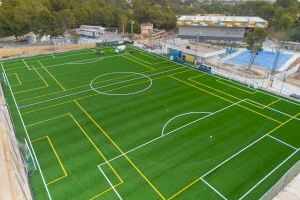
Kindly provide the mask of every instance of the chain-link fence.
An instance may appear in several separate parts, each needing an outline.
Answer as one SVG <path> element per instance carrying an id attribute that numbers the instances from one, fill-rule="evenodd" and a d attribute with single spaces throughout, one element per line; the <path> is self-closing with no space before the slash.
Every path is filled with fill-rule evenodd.
<path id="1" fill-rule="evenodd" d="M 9 182 L 4 182 L 4 187 L 8 187 L 10 191 L 17 191 L 17 193 L 6 195 L 15 195 L 11 198 L 16 199 L 24 199 L 28 200 L 33 199 L 31 189 L 29 183 L 29 174 L 36 170 L 31 156 L 30 155 L 30 150 L 27 148 L 23 148 L 25 144 L 20 144 L 15 135 L 15 129 L 11 119 L 11 116 L 5 100 L 4 95 L 3 89 L 6 88 L 1 84 L 5 81 L 1 78 L 0 87 L 0 96 L 1 100 L 0 109 L 0 117 L 1 121 L 0 126 L 0 136 L 3 140 L 2 145 L 0 150 L 4 153 L 6 158 L 4 164 L 6 167 L 3 166 L 2 170 L 7 169 L 7 171 L 3 171 L 3 173 L 7 173 L 7 177 L 9 177 Z M 23 153 L 22 149 L 26 149 L 27 153 Z"/>

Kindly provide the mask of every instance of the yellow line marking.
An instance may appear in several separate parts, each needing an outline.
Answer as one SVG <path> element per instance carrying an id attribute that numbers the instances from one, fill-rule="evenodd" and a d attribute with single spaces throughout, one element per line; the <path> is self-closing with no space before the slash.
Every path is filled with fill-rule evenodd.
<path id="1" fill-rule="evenodd" d="M 31 126 L 32 126 L 44 123 L 48 121 L 49 121 L 67 116 L 69 116 L 75 123 L 84 134 L 92 145 L 96 150 L 97 152 L 105 161 L 105 162 L 109 161 L 107 159 L 97 146 L 95 145 L 93 141 L 79 123 L 73 116 L 71 113 L 66 113 L 68 114 L 65 114 L 51 118 L 41 121 L 31 124 L 26 127 Z M 120 185 L 121 184 L 125 182 L 123 180 L 111 165 L 110 163 L 107 163 L 120 182 L 113 186 L 116 187 Z M 30 140 L 33 142 L 43 139 L 46 137 L 47 137 L 51 146 L 55 152 L 56 156 L 57 154 L 54 147 L 49 139 L 51 139 L 47 136 L 43 136 L 43 137 L 35 139 L 36 140 Z M 110 188 L 91 198 L 92 199 L 94 199 L 98 197 L 111 190 L 112 190 L 111 186 Z M 61 177 L 47 184 L 48 185 L 61 179 L 65 177 Z M 57 157 L 61 165 L 61 162 L 58 156 Z M 64 173 L 65 171 L 65 169 L 63 167 Z M 64 167 L 62 165 L 60 166 Z"/>
<path id="2" fill-rule="evenodd" d="M 42 86 L 30 89 L 24 90 L 17 92 L 13 93 L 15 94 L 19 94 L 27 92 L 36 90 L 48 87 L 50 86 L 48 84 L 38 71 L 37 72 L 36 67 L 35 69 L 33 65 L 32 68 L 33 66 L 33 70 L 40 78 L 44 84 L 44 86 Z"/>
<path id="3" fill-rule="evenodd" d="M 278 99 L 274 101 L 264 107 L 265 108 L 270 106 L 273 105 L 281 100 L 282 99 Z"/>
<path id="4" fill-rule="evenodd" d="M 204 91 L 209 92 L 207 91 L 203 89 Z M 84 97 L 82 98 L 86 98 L 88 97 Z M 196 87 L 196 86 L 192 86 L 195 87 Z M 100 129 L 101 131 L 101 126 Z M 138 168 L 137 170 L 139 171 Z M 224 97 L 223 99 L 225 99 Z M 142 172 L 138 172 L 140 173 Z M 170 75 L 169 74 L 169 76 L 170 76 Z M 198 88 L 199 87 L 197 87 L 197 88 Z M 215 95 L 215 94 L 214 93 L 214 95 Z M 94 96 L 94 95 L 93 94 L 93 96 Z M 220 97 L 220 96 L 219 95 L 219 97 Z M 81 99 L 81 98 L 80 97 L 80 99 Z M 231 101 L 230 100 L 230 102 L 231 102 Z M 77 102 L 76 101 L 76 103 L 77 103 Z M 247 109 L 248 109 L 248 108 L 247 107 Z M 105 133 L 104 132 L 104 134 L 105 134 Z M 106 133 L 106 135 L 107 135 L 107 134 Z M 141 174 L 141 175 L 142 175 L 143 174 Z M 146 177 L 145 176 L 145 178 L 146 178 Z"/>
<path id="5" fill-rule="evenodd" d="M 46 184 L 48 185 L 52 184 L 63 178 L 67 177 L 68 175 L 60 158 L 49 136 L 43 136 L 43 137 L 33 140 L 30 142 L 35 142 L 43 139 L 47 139 L 57 159 L 62 170 L 64 174 L 64 176 L 62 176 Z"/>
<path id="6" fill-rule="evenodd" d="M 222 99 L 226 101 L 232 103 L 236 103 L 232 101 L 220 96 L 216 94 L 211 92 L 204 89 L 191 84 L 177 78 L 172 76 L 168 76 L 178 81 L 186 84 L 190 86 L 198 89 L 205 92 Z M 263 114 L 246 107 L 238 104 L 237 106 L 244 108 L 250 111 L 262 116 L 278 123 L 283 123 L 279 121 Z M 245 102 L 248 103 L 250 102 Z"/>
<path id="7" fill-rule="evenodd" d="M 47 70 L 46 71 L 54 80 L 64 91 L 66 90 L 58 81 L 49 71 L 38 59 L 37 61 L 43 68 L 43 69 Z"/>
<path id="8" fill-rule="evenodd" d="M 299 113 L 295 115 L 284 122 L 282 123 L 278 126 L 269 132 L 268 134 L 271 134 L 272 133 L 281 127 L 285 125 L 289 122 L 295 118 L 300 115 L 300 113 Z"/>
<path id="9" fill-rule="evenodd" d="M 160 57 L 155 56 L 151 54 L 146 53 L 141 51 L 137 51 L 138 53 L 143 54 L 143 55 L 148 57 L 154 60 L 154 59 L 157 60 L 159 59 L 161 61 L 151 62 L 153 63 L 148 62 L 149 64 L 154 65 L 166 62 L 169 62 L 169 60 L 166 60 Z"/>
<path id="10" fill-rule="evenodd" d="M 54 94 L 61 93 L 66 91 L 70 91 L 76 89 L 88 86 L 90 85 L 88 84 L 84 85 L 83 85 L 67 89 L 64 91 L 62 91 L 62 90 L 50 93 L 43 95 L 41 95 L 37 96 L 24 99 L 18 101 L 18 103 L 25 101 L 34 99 L 39 98 L 46 96 L 48 96 Z M 161 69 L 169 68 L 177 66 L 178 65 L 172 65 L 163 67 L 153 70 L 148 70 L 140 72 L 139 73 L 153 72 L 157 71 Z M 118 77 L 105 80 L 101 81 L 97 81 L 96 83 L 99 83 L 111 81 L 116 79 L 123 78 L 130 76 L 132 76 L 132 74 L 128 74 L 130 75 L 126 75 Z"/>
<path id="11" fill-rule="evenodd" d="M 180 194 L 189 188 L 196 183 L 202 179 L 198 178 L 192 182 L 177 192 L 167 199 L 169 200 L 173 199 Z"/>
<path id="12" fill-rule="evenodd" d="M 18 67 L 7 69 L 5 69 L 6 72 L 11 71 L 18 69 L 24 69 L 24 66 L 20 67 Z M 27 69 L 26 66 L 25 68 Z"/>
<path id="13" fill-rule="evenodd" d="M 12 74 L 7 74 L 7 76 L 13 76 L 14 75 L 15 76 L 17 81 L 18 81 L 18 84 L 13 85 L 10 87 L 14 87 L 22 85 L 22 84 L 17 73 L 10 73 Z"/>
<path id="14" fill-rule="evenodd" d="M 200 74 L 192 77 L 189 79 L 193 79 L 199 77 L 207 76 L 207 74 L 200 71 L 198 72 L 202 72 Z"/>
<path id="15" fill-rule="evenodd" d="M 79 100 L 92 97 L 94 96 L 101 95 L 100 93 L 96 93 L 94 94 L 93 94 L 78 98 L 67 101 L 60 103 L 49 106 L 48 106 L 41 108 L 25 112 L 22 113 L 22 115 L 24 115 L 32 113 L 43 110 L 50 108 L 60 106 L 58 105 L 63 105 L 71 102 L 75 100 Z M 148 80 L 144 81 L 143 81 L 132 84 L 119 87 L 104 91 L 104 92 L 108 92 L 115 91 L 119 89 L 122 89 L 127 87 L 131 87 L 131 86 L 143 83 L 148 82 Z M 189 69 L 187 70 L 171 74 L 172 75 L 174 75 L 191 71 L 191 69 Z M 156 80 L 167 77 L 170 75 L 166 75 L 164 76 L 162 76 L 151 80 Z"/>
<path id="16" fill-rule="evenodd" d="M 21 81 L 17 73 L 14 73 L 16 76 L 20 86 L 21 85 L 22 85 Z"/>
<path id="17" fill-rule="evenodd" d="M 218 89 L 215 88 L 202 83 L 194 80 L 192 79 L 196 77 L 191 77 L 193 78 L 188 78 L 188 80 L 193 82 L 195 83 L 211 89 L 226 95 L 236 99 L 239 100 L 243 100 L 243 99 L 227 93 Z M 244 102 L 246 103 L 261 109 L 265 108 L 265 106 L 261 106 L 257 105 L 254 103 L 247 101 Z"/>
<path id="18" fill-rule="evenodd" d="M 142 62 L 144 62 L 150 65 L 151 65 L 153 64 L 149 62 L 135 56 L 131 54 L 128 54 L 130 55 L 126 55 L 134 58 L 135 58 L 141 61 Z"/>
<path id="19" fill-rule="evenodd" d="M 223 82 L 223 81 L 224 80 L 220 79 L 215 80 L 220 83 L 228 86 L 242 91 L 250 94 L 254 94 L 258 92 L 257 91 L 253 92 L 251 92 L 247 90 L 243 89 L 239 87 L 235 86 L 234 85 Z"/>
<path id="20" fill-rule="evenodd" d="M 146 53 L 141 51 L 137 51 L 137 52 L 146 56 L 153 59 L 157 59 L 157 57 L 151 54 L 150 55 Z M 160 59 L 162 59 L 161 57 Z M 165 61 L 164 60 L 164 62 L 165 62 Z"/>
<path id="21" fill-rule="evenodd" d="M 200 84 L 215 90 L 226 95 L 230 96 L 239 100 L 243 100 L 242 99 L 235 96 L 229 94 L 225 92 L 221 91 L 217 89 L 206 85 L 194 80 L 191 80 L 197 77 L 199 77 L 207 75 L 206 73 L 201 72 L 202 74 L 194 76 L 190 78 L 187 79 L 196 83 Z M 268 107 L 268 105 L 266 106 L 262 106 L 264 107 L 259 106 L 247 101 L 244 101 L 247 103 L 256 107 L 261 108 L 259 109 L 263 109 L 267 107 Z M 230 85 L 228 86 L 232 87 L 242 90 L 244 89 L 239 88 L 229 84 L 226 85 Z M 246 92 L 253 94 L 257 93 L 257 91 L 251 93 L 251 92 L 244 90 Z M 139 52 L 143 52 L 134 48 L 131 48 L 137 50 Z M 184 66 L 186 65 L 180 64 L 178 65 Z M 217 79 L 216 81 L 221 80 L 223 79 Z M 236 83 L 232 81 L 233 82 L 229 82 L 232 83 L 236 84 Z M 224 83 L 222 84 L 227 84 L 225 83 Z M 222 81 L 218 81 L 220 82 Z"/>
<path id="22" fill-rule="evenodd" d="M 160 61 L 152 63 L 152 65 L 157 65 L 163 63 L 170 62 L 167 60 L 162 60 L 164 61 Z"/>
<path id="23" fill-rule="evenodd" d="M 93 200 L 100 196 L 101 196 L 108 192 L 112 190 L 112 187 L 111 187 L 107 189 L 99 194 L 98 194 L 95 196 L 89 199 L 89 200 Z M 119 183 L 118 183 L 112 186 L 115 188 L 122 184 L 120 181 Z"/>
<path id="24" fill-rule="evenodd" d="M 62 114 L 64 115 L 60 115 L 52 118 L 47 118 L 49 119 L 39 121 L 28 125 L 25 127 L 29 127 L 38 125 L 46 122 L 51 121 L 55 119 L 61 118 L 65 116 L 68 116 L 70 114 Z"/>
<path id="25" fill-rule="evenodd" d="M 39 86 L 41 87 L 31 88 L 33 89 L 24 90 L 17 92 L 13 93 L 15 94 L 19 94 L 24 93 L 31 91 L 39 90 L 40 89 L 46 88 L 49 86 Z"/>
<path id="26" fill-rule="evenodd" d="M 90 137 L 87 133 L 79 123 L 73 116 L 70 112 L 69 115 L 77 125 L 80 129 L 85 135 L 88 139 L 92 145 L 96 150 L 101 157 L 107 162 L 107 158 L 104 155 L 99 149 L 97 146 Z M 111 165 L 112 164 L 108 163 L 109 166 L 120 181 L 123 183 L 123 180 L 122 179 L 114 169 Z"/>
<path id="27" fill-rule="evenodd" d="M 138 168 L 129 158 L 124 152 L 110 137 L 98 123 L 88 114 L 86 110 L 82 108 L 80 104 L 75 101 L 74 101 L 78 106 L 89 118 L 98 128 L 109 140 L 116 148 L 120 153 L 124 154 L 124 156 L 126 159 L 137 171 L 145 180 L 155 191 L 161 198 L 165 200 L 166 199 L 160 192 L 149 180 Z"/>
<path id="28" fill-rule="evenodd" d="M 137 63 L 142 65 L 146 67 L 154 70 L 154 68 L 149 66 L 145 64 L 135 60 L 127 56 L 121 55 L 123 57 Z"/>
<path id="29" fill-rule="evenodd" d="M 189 184 L 183 188 L 181 190 L 170 197 L 169 200 L 173 199 L 180 194 L 191 187 L 196 183 L 200 181 L 202 179 L 198 178 L 197 179 L 193 181 Z M 270 134 L 277 130 L 288 123 L 289 122 L 295 118 L 300 115 L 300 113 L 299 113 L 295 115 L 286 121 L 280 124 L 273 129 L 268 132 L 267 134 Z"/>
<path id="30" fill-rule="evenodd" d="M 47 86 L 50 86 L 48 84 L 38 71 L 33 65 L 32 66 L 34 70 L 38 75 L 44 83 L 46 87 Z"/>
<path id="31" fill-rule="evenodd" d="M 247 107 L 240 105 L 238 105 L 238 106 L 248 110 L 259 115 L 271 120 L 280 124 L 282 123 L 282 122 L 270 117 L 259 112 L 253 110 Z"/>

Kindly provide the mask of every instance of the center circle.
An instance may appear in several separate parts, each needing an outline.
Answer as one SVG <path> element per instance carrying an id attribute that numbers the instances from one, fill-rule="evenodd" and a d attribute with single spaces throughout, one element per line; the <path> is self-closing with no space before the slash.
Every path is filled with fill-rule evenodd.
<path id="1" fill-rule="evenodd" d="M 153 82 L 151 78 L 147 75 L 141 73 L 135 72 L 110 72 L 112 73 L 108 73 L 100 75 L 94 78 L 90 83 L 90 85 L 91 89 L 100 94 L 108 95 L 113 96 L 124 96 L 137 94 L 145 91 L 151 87 Z M 139 80 L 141 79 L 147 79 L 148 85 L 145 86 L 145 88 L 132 92 L 124 93 L 111 93 L 103 91 L 100 91 L 101 88 L 105 88 L 110 86 L 114 86 L 115 85 L 129 82 L 130 81 Z M 117 81 L 114 83 L 112 83 L 105 85 L 97 87 L 94 86 L 98 79 L 111 75 L 117 75 L 115 74 L 125 75 L 129 75 L 127 76 L 134 75 L 138 75 L 138 77 L 132 78 L 130 78 L 126 80 L 121 81 Z M 121 75 L 120 78 L 122 77 Z M 118 78 L 117 76 L 116 79 Z"/>

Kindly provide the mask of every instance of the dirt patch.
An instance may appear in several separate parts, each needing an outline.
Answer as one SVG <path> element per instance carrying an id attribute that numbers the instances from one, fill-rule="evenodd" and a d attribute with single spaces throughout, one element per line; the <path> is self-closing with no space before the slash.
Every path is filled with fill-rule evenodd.
<path id="1" fill-rule="evenodd" d="M 300 87 L 300 72 L 296 72 L 298 73 L 295 73 L 289 76 L 286 81 L 289 83 L 294 85 Z"/>
<path id="2" fill-rule="evenodd" d="M 300 64 L 300 57 L 298 57 L 288 68 L 287 70 L 291 69 L 295 67 L 299 64 Z"/>
<path id="3" fill-rule="evenodd" d="M 262 79 L 266 77 L 267 76 L 267 72 L 264 70 L 260 68 L 254 66 L 251 70 L 246 69 L 241 67 L 235 67 L 234 65 L 228 64 L 224 64 L 220 66 L 215 64 L 210 63 L 206 63 L 210 66 L 212 66 L 216 68 L 224 71 L 228 73 L 236 75 L 253 79 Z"/>
<path id="4" fill-rule="evenodd" d="M 95 46 L 95 44 L 69 44 L 67 45 L 56 45 L 38 46 L 24 47 L 14 48 L 0 49 L 0 58 L 8 59 L 10 58 L 21 57 L 25 57 L 42 54 L 47 54 L 55 52 L 61 52 L 71 50 L 81 49 L 90 48 L 94 48 Z"/>

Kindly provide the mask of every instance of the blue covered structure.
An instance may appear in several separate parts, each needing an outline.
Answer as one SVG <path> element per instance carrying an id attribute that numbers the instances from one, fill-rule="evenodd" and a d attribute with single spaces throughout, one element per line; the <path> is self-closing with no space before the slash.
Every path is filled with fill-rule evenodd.
<path id="1" fill-rule="evenodd" d="M 254 61 L 254 65 L 259 66 L 263 68 L 270 69 L 272 69 L 274 62 L 276 58 L 276 52 L 266 51 L 263 51 L 259 52 Z M 251 55 L 249 51 L 245 51 L 241 53 L 228 60 L 226 62 L 233 63 L 244 65 L 248 65 L 251 57 Z M 285 64 L 292 56 L 288 54 L 284 53 L 281 52 L 278 58 L 276 69 L 280 68 L 285 65 Z"/>
<path id="2" fill-rule="evenodd" d="M 183 63 L 184 61 L 183 55 L 181 51 L 176 50 L 172 50 L 171 53 L 172 58 L 173 56 L 174 61 L 179 61 L 177 62 Z"/>

